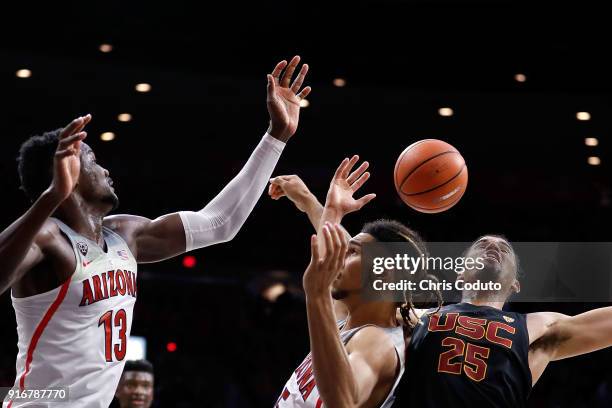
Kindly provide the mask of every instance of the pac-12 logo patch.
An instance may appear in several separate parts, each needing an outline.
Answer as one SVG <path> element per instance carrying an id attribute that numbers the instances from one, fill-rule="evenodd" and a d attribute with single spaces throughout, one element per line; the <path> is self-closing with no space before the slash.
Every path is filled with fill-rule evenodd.
<path id="1" fill-rule="evenodd" d="M 87 244 L 82 242 L 78 242 L 77 245 L 77 247 L 84 257 L 85 256 L 86 256 L 88 252 L 88 246 Z"/>
<path id="2" fill-rule="evenodd" d="M 128 260 L 129 258 L 129 256 L 126 250 L 121 250 L 117 251 L 118 256 L 123 260 Z"/>
<path id="3" fill-rule="evenodd" d="M 504 315 L 503 317 L 505 321 L 506 320 L 508 323 L 512 323 L 516 320 L 515 319 Z"/>

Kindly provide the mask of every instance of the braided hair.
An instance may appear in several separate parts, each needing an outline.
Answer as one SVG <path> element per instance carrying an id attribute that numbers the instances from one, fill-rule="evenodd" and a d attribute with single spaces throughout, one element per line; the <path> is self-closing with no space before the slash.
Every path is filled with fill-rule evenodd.
<path id="1" fill-rule="evenodd" d="M 418 233 L 399 222 L 394 220 L 381 219 L 365 224 L 361 232 L 372 235 L 379 242 L 407 242 L 411 245 L 417 256 L 428 257 L 428 250 L 423 240 Z M 418 306 L 423 307 L 433 304 L 437 304 L 436 313 L 442 305 L 442 296 L 439 290 L 418 291 L 414 293 L 409 289 L 404 292 L 404 303 L 400 304 L 400 312 L 404 322 L 404 326 L 410 330 L 414 328 L 415 324 L 410 318 L 411 312 L 418 321 L 418 317 L 415 310 Z M 422 265 L 420 269 L 415 272 L 415 279 L 420 280 L 427 279 L 433 281 L 438 282 L 438 278 L 428 272 L 425 265 Z"/>

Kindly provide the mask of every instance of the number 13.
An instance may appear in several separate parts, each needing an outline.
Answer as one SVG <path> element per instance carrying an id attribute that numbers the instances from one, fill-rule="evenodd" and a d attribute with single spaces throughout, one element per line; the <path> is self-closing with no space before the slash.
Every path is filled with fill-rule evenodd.
<path id="1" fill-rule="evenodd" d="M 105 357 L 107 362 L 112 362 L 113 358 L 112 354 L 113 350 L 117 361 L 121 361 L 125 358 L 127 346 L 126 330 L 127 328 L 127 316 L 124 309 L 120 309 L 115 313 L 114 320 L 112 310 L 106 312 L 100 317 L 98 327 L 104 324 L 105 340 Z M 112 341 L 113 333 L 113 322 L 115 327 L 119 327 L 119 338 L 120 342 L 113 347 Z"/>

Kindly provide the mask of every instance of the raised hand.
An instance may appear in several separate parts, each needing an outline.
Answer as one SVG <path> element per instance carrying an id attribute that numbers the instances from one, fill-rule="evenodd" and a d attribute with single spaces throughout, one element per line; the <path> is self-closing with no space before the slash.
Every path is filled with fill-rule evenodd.
<path id="1" fill-rule="evenodd" d="M 81 141 L 85 139 L 87 135 L 83 130 L 91 119 L 91 115 L 88 115 L 76 118 L 61 131 L 57 148 L 54 159 L 53 174 L 53 179 L 50 190 L 53 195 L 58 202 L 62 202 L 72 193 L 78 182 L 81 164 L 80 161 L 80 153 Z"/>
<path id="2" fill-rule="evenodd" d="M 316 234 L 311 236 L 311 259 L 303 277 L 303 286 L 307 297 L 329 296 L 331 292 L 331 286 L 334 281 L 343 267 L 348 246 L 348 241 L 343 229 L 339 224 L 334 224 L 326 223 L 321 232 L 323 235 L 323 243 L 325 251 L 323 255 L 320 254 L 319 245 Z"/>
<path id="3" fill-rule="evenodd" d="M 358 189 L 359 190 L 370 177 L 370 173 L 366 171 L 369 166 L 368 161 L 364 162 L 355 170 L 351 174 L 351 171 L 359 159 L 359 156 L 355 155 L 351 159 L 345 158 L 337 169 L 331 182 L 328 192 L 325 206 L 340 212 L 342 216 L 361 209 L 366 204 L 377 196 L 374 194 L 368 194 L 358 199 L 352 197 Z"/>
<path id="4" fill-rule="evenodd" d="M 311 199 L 315 199 L 316 200 L 308 188 L 298 175 L 281 175 L 271 179 L 268 192 L 272 199 L 277 200 L 282 197 L 286 197 L 295 204 L 298 209 L 304 212 L 307 212 L 307 205 Z"/>
<path id="5" fill-rule="evenodd" d="M 267 106 L 270 117 L 270 127 L 267 132 L 277 139 L 285 142 L 296 132 L 299 120 L 300 100 L 306 97 L 311 91 L 311 87 L 307 86 L 300 91 L 306 75 L 308 71 L 308 65 L 304 64 L 300 70 L 296 79 L 291 84 L 291 79 L 300 61 L 300 56 L 294 56 L 289 63 L 284 60 L 277 64 L 272 73 L 267 75 L 268 84 L 267 87 Z"/>

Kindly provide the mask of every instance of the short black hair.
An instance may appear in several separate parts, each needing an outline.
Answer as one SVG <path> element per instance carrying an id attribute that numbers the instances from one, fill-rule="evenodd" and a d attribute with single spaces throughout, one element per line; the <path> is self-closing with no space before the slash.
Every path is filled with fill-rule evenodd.
<path id="1" fill-rule="evenodd" d="M 417 245 L 422 246 L 423 241 L 419 234 L 398 221 L 386 219 L 380 219 L 375 221 L 369 222 L 364 225 L 361 232 L 371 234 L 378 242 L 409 242 L 413 239 Z"/>
<path id="2" fill-rule="evenodd" d="M 138 360 L 128 360 L 125 364 L 123 373 L 130 371 L 147 372 L 153 375 L 154 371 L 152 363 L 145 359 Z"/>
<path id="3" fill-rule="evenodd" d="M 49 186 L 53 179 L 53 161 L 59 140 L 59 136 L 62 128 L 47 132 L 40 135 L 32 136 L 23 143 L 20 148 L 17 160 L 18 164 L 18 171 L 21 185 L 20 188 L 33 203 Z"/>

